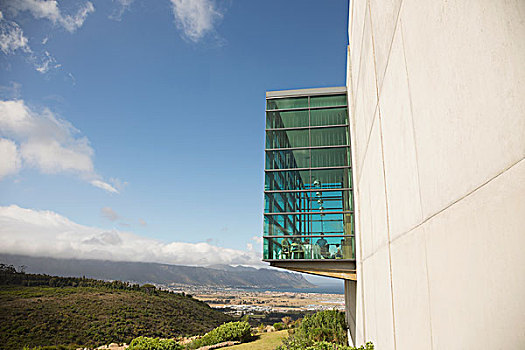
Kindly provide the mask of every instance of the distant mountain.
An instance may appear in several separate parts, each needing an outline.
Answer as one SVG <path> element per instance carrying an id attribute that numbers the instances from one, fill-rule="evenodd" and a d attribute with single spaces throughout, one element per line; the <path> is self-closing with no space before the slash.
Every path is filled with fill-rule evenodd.
<path id="1" fill-rule="evenodd" d="M 199 267 L 153 263 L 131 262 L 122 262 L 95 260 L 59 259 L 43 257 L 35 257 L 16 255 L 0 254 L 0 262 L 17 267 L 24 266 L 27 273 L 46 274 L 68 277 L 84 277 L 107 280 L 117 280 L 141 283 L 152 283 L 168 285 L 177 284 L 200 286 L 267 288 L 312 288 L 316 286 L 307 280 L 299 274 L 262 268 L 258 269 L 250 267 L 223 265 L 215 265 L 207 267 Z"/>

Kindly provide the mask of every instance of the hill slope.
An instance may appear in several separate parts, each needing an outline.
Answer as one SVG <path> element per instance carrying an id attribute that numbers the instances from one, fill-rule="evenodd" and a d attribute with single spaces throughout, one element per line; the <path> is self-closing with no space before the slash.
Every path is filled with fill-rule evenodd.
<path id="1" fill-rule="evenodd" d="M 180 335 L 193 335 L 206 332 L 223 323 L 231 320 L 231 317 L 211 308 L 206 304 L 184 295 L 160 291 L 150 287 L 131 286 L 118 282 L 107 282 L 84 279 L 70 279 L 38 275 L 16 274 L 23 279 L 15 281 L 4 273 L 0 282 L 0 349 L 20 349 L 24 346 L 51 345 L 71 345 L 96 346 L 113 342 L 129 342 L 136 336 L 174 337 Z M 65 287 L 33 286 L 24 286 L 19 284 L 42 284 L 46 282 L 55 285 L 70 285 Z"/>
<path id="2" fill-rule="evenodd" d="M 233 287 L 310 288 L 315 286 L 299 274 L 268 269 L 257 269 L 249 267 L 222 265 L 217 265 L 209 267 L 199 267 L 163 264 L 134 262 L 121 262 L 93 260 L 60 259 L 14 255 L 0 254 L 0 262 L 16 266 L 26 265 L 26 271 L 32 273 L 43 273 L 61 276 L 84 276 L 97 279 L 129 281 L 141 283 L 155 283 L 167 285 L 174 283 L 178 284 Z"/>

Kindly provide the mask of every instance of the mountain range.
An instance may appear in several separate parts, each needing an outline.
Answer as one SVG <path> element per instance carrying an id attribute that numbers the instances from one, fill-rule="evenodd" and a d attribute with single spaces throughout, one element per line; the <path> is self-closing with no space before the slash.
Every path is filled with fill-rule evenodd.
<path id="1" fill-rule="evenodd" d="M 258 269 L 251 267 L 223 265 L 215 265 L 204 267 L 136 262 L 120 262 L 103 260 L 69 259 L 60 259 L 45 257 L 35 257 L 18 255 L 0 254 L 0 263 L 14 266 L 19 270 L 22 266 L 26 273 L 45 274 L 67 277 L 84 277 L 106 280 L 118 280 L 139 283 L 150 283 L 166 285 L 183 285 L 221 287 L 256 288 L 313 288 L 317 286 L 307 281 L 301 274 L 262 268 Z"/>

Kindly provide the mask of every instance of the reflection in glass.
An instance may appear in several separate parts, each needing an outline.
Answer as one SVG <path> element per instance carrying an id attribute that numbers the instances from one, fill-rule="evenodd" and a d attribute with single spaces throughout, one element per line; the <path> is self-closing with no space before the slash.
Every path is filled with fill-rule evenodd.
<path id="1" fill-rule="evenodd" d="M 267 102 L 267 110 L 285 109 L 302 108 L 308 107 L 308 97 L 299 97 L 295 98 L 280 98 L 269 100 Z"/>
<path id="2" fill-rule="evenodd" d="M 264 259 L 277 259 L 293 260 L 302 259 L 354 259 L 354 224 L 353 201 L 347 107 L 345 94 L 337 95 L 274 99 L 267 100 L 266 137 L 264 216 Z M 301 110 L 287 111 L 281 109 L 301 108 Z"/>

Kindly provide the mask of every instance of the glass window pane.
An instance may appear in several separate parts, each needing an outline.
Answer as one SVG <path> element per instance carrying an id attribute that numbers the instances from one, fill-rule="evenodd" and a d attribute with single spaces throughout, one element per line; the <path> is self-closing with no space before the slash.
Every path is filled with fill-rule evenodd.
<path id="1" fill-rule="evenodd" d="M 307 110 L 303 110 L 301 111 L 296 111 L 276 112 L 278 111 L 267 112 L 267 122 L 266 126 L 268 129 L 281 128 L 307 127 L 308 127 L 309 123 L 309 115 Z"/>
<path id="2" fill-rule="evenodd" d="M 308 223 L 307 216 L 306 214 L 296 214 L 294 215 L 290 214 L 288 215 L 265 215 L 264 218 L 265 229 L 264 234 L 266 236 L 295 235 L 300 235 L 304 233 L 304 229 Z"/>
<path id="3" fill-rule="evenodd" d="M 338 127 L 334 128 L 311 129 L 311 146 L 321 146 L 344 145 L 348 145 L 347 134 L 347 127 Z"/>
<path id="4" fill-rule="evenodd" d="M 310 111 L 311 115 L 311 126 L 341 125 L 348 123 L 348 113 L 346 108 L 334 108 L 330 109 L 326 109 L 312 110 Z"/>
<path id="5" fill-rule="evenodd" d="M 314 107 L 335 106 L 346 106 L 347 104 L 347 99 L 346 95 L 334 95 L 330 96 L 312 96 L 310 99 L 310 107 Z"/>
<path id="6" fill-rule="evenodd" d="M 264 259 L 281 260 L 323 259 L 355 259 L 355 244 L 354 237 L 302 237 L 300 238 L 264 238 L 263 251 Z"/>
<path id="7" fill-rule="evenodd" d="M 283 148 L 308 147 L 309 142 L 309 130 L 307 129 L 305 130 L 291 130 L 281 131 L 279 130 L 267 131 L 266 140 L 266 149 Z"/>
<path id="8" fill-rule="evenodd" d="M 308 108 L 308 97 L 299 97 L 297 98 L 282 98 L 267 100 L 267 110 L 283 109 L 302 108 Z"/>
<path id="9" fill-rule="evenodd" d="M 317 187 L 311 187 L 314 188 L 320 188 L 321 192 L 323 188 L 349 188 L 349 168 L 344 169 L 313 170 L 311 172 L 311 180 L 313 184 L 317 184 Z"/>
<path id="10" fill-rule="evenodd" d="M 308 237 L 302 238 L 264 238 L 264 247 L 263 254 L 265 259 L 292 260 L 312 259 L 312 239 Z"/>
<path id="11" fill-rule="evenodd" d="M 349 164 L 348 159 L 348 148 L 344 147 L 342 148 L 314 149 L 311 150 L 311 161 L 312 167 L 320 167 L 341 166 L 345 166 Z"/>
<path id="12" fill-rule="evenodd" d="M 310 168 L 310 150 L 306 149 L 307 150 L 294 150 L 272 151 L 266 151 L 266 169 L 280 169 L 303 168 Z"/>
<path id="13" fill-rule="evenodd" d="M 310 172 L 306 170 L 307 171 L 290 171 L 268 172 L 265 173 L 265 190 L 298 190 L 305 189 L 305 186 L 309 184 L 310 180 Z"/>
<path id="14" fill-rule="evenodd" d="M 265 213 L 277 213 L 288 212 L 292 213 L 299 212 L 303 212 L 308 210 L 307 203 L 304 199 L 302 194 L 297 192 L 285 192 L 283 193 L 265 193 Z M 293 220 L 295 221 L 295 217 Z"/>

